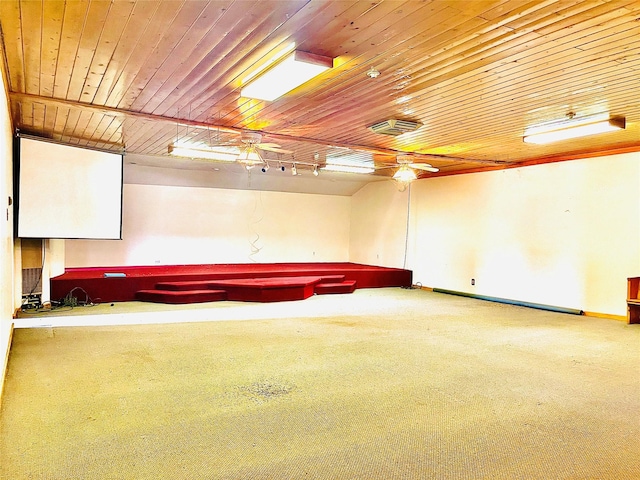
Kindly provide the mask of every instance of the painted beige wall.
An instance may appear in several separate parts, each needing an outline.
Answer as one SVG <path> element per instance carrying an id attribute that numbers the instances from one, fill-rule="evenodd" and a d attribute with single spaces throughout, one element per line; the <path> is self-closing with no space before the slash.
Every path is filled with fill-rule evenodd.
<path id="1" fill-rule="evenodd" d="M 634 153 L 498 171 L 427 179 L 416 182 L 412 186 L 409 236 L 408 267 L 414 271 L 414 280 L 428 286 L 615 315 L 626 315 L 626 277 L 640 275 L 640 203 L 636 197 L 640 187 L 640 153 Z M 397 235 L 399 219 L 407 213 L 396 200 L 396 194 L 378 185 L 371 185 L 353 196 L 352 229 L 361 238 L 379 238 L 383 230 L 397 250 L 404 240 Z M 376 242 L 351 242 L 353 257 L 372 259 L 376 254 Z M 377 222 L 366 222 L 371 215 L 366 204 L 366 198 L 375 198 L 376 205 L 389 205 Z M 477 284 L 471 287 L 471 278 L 475 278 Z"/>
<path id="2" fill-rule="evenodd" d="M 1 374 L 0 379 L 4 380 L 6 365 L 10 343 L 10 337 L 14 308 L 13 278 L 14 274 L 13 213 L 13 205 L 9 206 L 8 201 L 10 196 L 13 200 L 12 129 L 9 114 L 7 95 L 4 78 L 0 78 L 3 90 L 0 96 L 0 201 L 0 332 L 0 362 Z"/>
<path id="3" fill-rule="evenodd" d="M 409 191 L 399 192 L 392 181 L 373 183 L 365 186 L 352 197 L 350 249 L 350 258 L 352 262 L 398 268 L 403 268 L 405 261 L 405 242 L 407 227 L 407 212 L 409 196 Z"/>
<path id="4" fill-rule="evenodd" d="M 66 240 L 66 267 L 171 264 L 298 262 L 349 261 L 350 197 L 324 195 L 206 188 L 126 184 L 124 190 L 123 227 L 123 241 Z"/>

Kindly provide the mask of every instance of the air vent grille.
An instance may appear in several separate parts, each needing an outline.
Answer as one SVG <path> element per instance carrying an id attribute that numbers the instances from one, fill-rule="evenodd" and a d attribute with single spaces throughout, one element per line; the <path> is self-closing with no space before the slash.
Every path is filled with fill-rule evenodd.
<path id="1" fill-rule="evenodd" d="M 416 122 L 404 120 L 392 119 L 376 123 L 368 127 L 373 133 L 396 136 L 417 130 L 423 124 Z"/>

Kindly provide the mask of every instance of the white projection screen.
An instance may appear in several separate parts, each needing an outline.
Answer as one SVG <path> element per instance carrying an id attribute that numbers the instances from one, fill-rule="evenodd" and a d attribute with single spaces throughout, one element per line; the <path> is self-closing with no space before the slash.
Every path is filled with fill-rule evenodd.
<path id="1" fill-rule="evenodd" d="M 18 197 L 18 238 L 99 239 L 121 239 L 122 221 L 123 155 L 68 146 L 20 137 L 19 142 Z"/>

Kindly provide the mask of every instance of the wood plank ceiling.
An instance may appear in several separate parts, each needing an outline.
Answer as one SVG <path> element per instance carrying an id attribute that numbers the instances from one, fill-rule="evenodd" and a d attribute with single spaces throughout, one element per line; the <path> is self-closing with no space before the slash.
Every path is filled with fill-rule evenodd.
<path id="1" fill-rule="evenodd" d="M 442 175 L 561 159 L 604 152 L 640 151 L 640 2 L 636 0 L 436 0 L 414 1 L 226 0 L 166 0 L 114 1 L 1 0 L 0 21 L 13 123 L 18 131 L 71 144 L 152 156 L 167 155 L 167 146 L 176 140 L 211 143 L 238 142 L 241 130 L 262 131 L 264 139 L 294 152 L 285 159 L 320 164 L 344 146 L 375 162 L 379 176 L 391 174 L 396 152 L 410 152 L 439 168 Z M 241 81 L 291 41 L 301 50 L 335 58 L 334 68 L 271 103 L 240 97 Z M 521 140 L 527 126 L 564 119 L 572 111 L 577 116 L 601 113 L 626 117 L 626 130 L 541 146 L 526 144 Z M 415 121 L 424 124 L 418 130 L 395 137 L 372 133 L 366 126 L 391 118 Z M 366 75 L 371 68 L 381 72 L 376 79 Z"/>

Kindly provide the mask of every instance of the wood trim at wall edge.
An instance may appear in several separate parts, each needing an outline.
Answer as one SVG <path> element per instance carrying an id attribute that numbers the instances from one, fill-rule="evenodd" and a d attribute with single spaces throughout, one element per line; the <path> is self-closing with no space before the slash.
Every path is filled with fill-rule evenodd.
<path id="1" fill-rule="evenodd" d="M 9 357 L 11 349 L 14 329 L 14 324 L 12 321 L 10 328 L 7 349 L 2 368 L 2 377 L 0 380 L 0 408 L 2 403 L 5 381 L 8 365 Z"/>
<path id="2" fill-rule="evenodd" d="M 583 311 L 583 315 L 588 317 L 592 317 L 608 319 L 625 322 L 627 322 L 627 317 L 622 315 L 617 315 L 597 312 L 593 312 Z"/>

